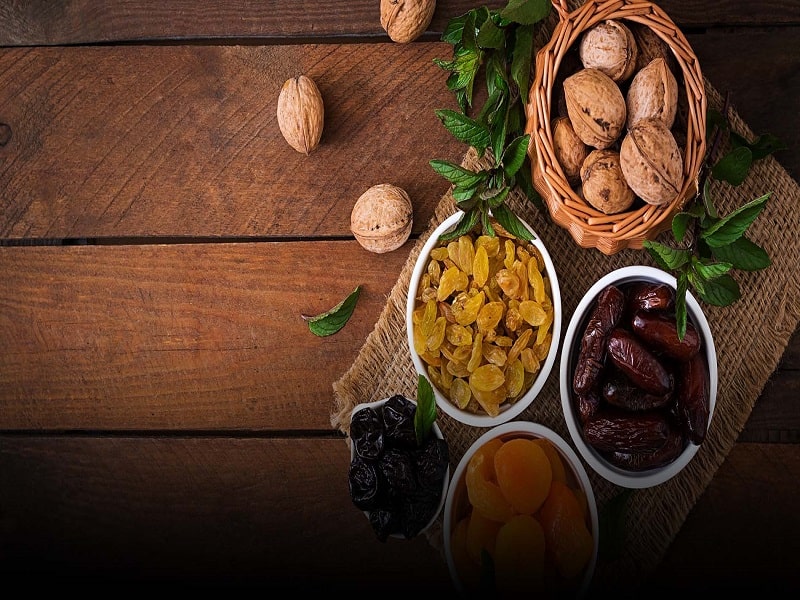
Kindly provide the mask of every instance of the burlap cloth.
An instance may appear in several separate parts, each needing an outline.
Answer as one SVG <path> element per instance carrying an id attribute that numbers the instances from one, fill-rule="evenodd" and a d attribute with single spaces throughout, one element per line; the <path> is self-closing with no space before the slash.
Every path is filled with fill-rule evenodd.
<path id="1" fill-rule="evenodd" d="M 597 586 L 641 583 L 654 571 L 692 508 L 731 450 L 767 380 L 774 371 L 800 319 L 800 285 L 796 265 L 800 251 L 800 188 L 772 156 L 755 163 L 747 179 L 738 188 L 713 180 L 710 190 L 721 216 L 770 191 L 772 196 L 746 235 L 764 248 L 772 259 L 771 267 L 757 272 L 733 272 L 743 292 L 740 300 L 724 309 L 701 303 L 710 325 L 718 355 L 719 384 L 716 408 L 708 435 L 694 459 L 681 473 L 655 488 L 634 491 L 628 502 L 624 550 L 612 560 L 598 559 L 594 580 Z M 427 228 L 414 245 L 379 318 L 351 367 L 333 385 L 335 403 L 330 423 L 347 435 L 352 406 L 400 393 L 415 399 L 417 376 L 408 350 L 405 320 L 406 295 L 413 266 L 425 241 L 436 227 L 457 209 L 449 192 L 442 197 Z M 583 293 L 601 276 L 620 267 L 637 264 L 656 266 L 646 250 L 624 250 L 612 256 L 578 246 L 567 232 L 520 195 L 511 194 L 509 204 L 516 214 L 528 221 L 547 246 L 554 262 L 562 296 L 563 314 L 561 344 L 566 326 Z M 560 354 L 540 395 L 517 419 L 538 422 L 552 429 L 573 446 L 562 412 L 558 377 Z M 461 424 L 439 411 L 437 421 L 449 443 L 452 471 L 467 448 L 486 430 Z M 623 489 L 602 478 L 584 463 L 600 509 Z M 723 109 L 722 97 L 706 79 L 705 83 L 709 108 Z M 733 110 L 730 121 L 734 130 L 752 140 L 754 134 Z M 437 526 L 427 532 L 430 543 L 442 549 L 441 515 Z M 479 162 L 473 150 L 466 153 L 463 164 L 472 168 Z M 658 239 L 667 243 L 671 240 L 667 232 Z"/>

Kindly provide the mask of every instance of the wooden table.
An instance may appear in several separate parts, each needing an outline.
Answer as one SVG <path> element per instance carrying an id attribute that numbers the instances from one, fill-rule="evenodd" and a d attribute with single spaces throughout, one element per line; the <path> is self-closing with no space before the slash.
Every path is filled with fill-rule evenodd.
<path id="1" fill-rule="evenodd" d="M 375 322 L 411 248 L 448 184 L 427 166 L 432 157 L 458 161 L 466 150 L 437 122 L 433 109 L 456 106 L 433 59 L 449 57 L 450 47 L 438 40 L 447 20 L 478 4 L 459 0 L 440 0 L 430 30 L 412 45 L 391 44 L 379 24 L 378 0 L 323 2 L 34 0 L 0 3 L 0 372 L 0 568 L 4 583 L 211 585 L 252 584 L 333 591 L 413 589 L 421 584 L 452 591 L 445 566 L 427 541 L 379 544 L 347 493 L 348 447 L 331 422 L 332 384 L 350 366 Z M 800 486 L 800 334 L 796 333 L 728 458 L 690 514 L 653 581 L 690 590 L 800 587 Z M 756 133 L 774 132 L 791 146 L 775 156 L 794 178 L 800 176 L 800 51 L 800 4 L 791 0 L 687 2 L 664 0 L 661 4 L 687 35 L 707 75 Z M 387 181 L 407 189 L 415 204 L 413 241 L 386 255 L 369 254 L 354 241 L 349 230 L 350 208 L 366 187 Z M 281 138 L 274 115 L 281 82 L 302 72 L 317 80 L 327 106 L 322 144 L 310 157 L 295 152 Z M 326 339 L 312 336 L 302 318 L 331 308 L 359 283 L 364 287 L 353 318 L 341 332 Z"/>

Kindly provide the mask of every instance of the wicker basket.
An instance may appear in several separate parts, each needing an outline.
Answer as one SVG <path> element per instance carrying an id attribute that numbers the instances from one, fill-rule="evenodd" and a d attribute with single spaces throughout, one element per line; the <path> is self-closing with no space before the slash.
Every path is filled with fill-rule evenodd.
<path id="1" fill-rule="evenodd" d="M 568 230 L 580 247 L 593 248 L 610 255 L 626 248 L 641 249 L 645 239 L 652 239 L 671 226 L 671 219 L 697 191 L 698 175 L 705 155 L 706 121 L 706 96 L 703 77 L 696 57 L 684 36 L 668 16 L 657 6 L 650 2 L 621 0 L 600 2 L 590 0 L 570 13 L 566 0 L 552 0 L 560 19 L 549 41 L 536 55 L 536 70 L 526 111 L 526 132 L 531 134 L 530 153 L 534 186 L 543 197 L 554 221 Z M 571 187 L 554 155 L 551 120 L 558 112 L 552 108 L 553 92 L 559 69 L 566 54 L 579 40 L 583 32 L 605 19 L 627 20 L 648 26 L 671 48 L 683 78 L 678 80 L 685 90 L 685 144 L 683 151 L 684 184 L 677 197 L 669 204 L 654 207 L 639 200 L 626 212 L 608 215 L 594 209 Z"/>

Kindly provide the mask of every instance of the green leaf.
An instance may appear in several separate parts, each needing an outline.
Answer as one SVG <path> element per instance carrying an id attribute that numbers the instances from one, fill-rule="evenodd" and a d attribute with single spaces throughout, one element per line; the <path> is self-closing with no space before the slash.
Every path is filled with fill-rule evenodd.
<path id="1" fill-rule="evenodd" d="M 679 212 L 673 217 L 672 224 L 672 231 L 674 238 L 677 242 L 682 242 L 689 224 L 694 217 L 689 212 Z"/>
<path id="2" fill-rule="evenodd" d="M 706 116 L 706 124 L 707 140 L 710 140 L 714 133 L 716 127 L 724 131 L 730 129 L 726 119 L 720 112 L 715 109 L 708 108 Z"/>
<path id="3" fill-rule="evenodd" d="M 460 141 L 470 145 L 475 148 L 479 155 L 481 156 L 490 143 L 489 131 L 486 126 L 479 123 L 464 114 L 448 109 L 440 109 L 435 111 L 437 116 L 449 132 Z"/>
<path id="4" fill-rule="evenodd" d="M 738 284 L 731 276 L 726 274 L 711 280 L 703 280 L 693 272 L 689 271 L 688 275 L 690 283 L 695 289 L 702 300 L 709 304 L 717 306 L 728 306 L 738 300 L 741 296 Z"/>
<path id="5" fill-rule="evenodd" d="M 418 445 L 421 445 L 428 436 L 430 432 L 437 415 L 436 410 L 436 406 L 434 394 L 430 382 L 423 376 L 418 374 L 417 399 L 417 405 L 414 418 L 414 426 Z"/>
<path id="6" fill-rule="evenodd" d="M 746 147 L 737 147 L 721 158 L 712 169 L 712 175 L 715 179 L 726 181 L 734 186 L 740 185 L 745 179 L 749 171 L 753 158 L 751 150 Z"/>
<path id="7" fill-rule="evenodd" d="M 530 135 L 529 134 L 515 138 L 504 151 L 500 161 L 507 177 L 513 177 L 524 163 L 526 157 L 530 139 Z"/>
<path id="8" fill-rule="evenodd" d="M 710 191 L 710 180 L 706 180 L 703 191 L 703 206 L 707 215 L 713 219 L 718 218 L 718 214 L 715 206 L 713 202 Z M 706 219 L 701 219 L 702 222 Z M 706 225 L 701 222 L 704 226 Z"/>
<path id="9" fill-rule="evenodd" d="M 740 237 L 761 212 L 770 196 L 770 192 L 740 207 L 702 232 L 701 236 L 710 247 L 714 248 L 730 244 Z"/>
<path id="10" fill-rule="evenodd" d="M 508 4 L 500 11 L 500 15 L 504 18 L 516 23 L 527 25 L 531 25 L 537 23 L 549 15 L 551 8 L 551 0 L 509 0 Z"/>
<path id="11" fill-rule="evenodd" d="M 755 141 L 751 143 L 744 137 L 732 131 L 730 133 L 732 142 L 738 146 L 743 146 L 749 148 L 752 153 L 752 157 L 753 161 L 760 160 L 777 151 L 789 148 L 785 143 L 775 136 L 771 134 L 765 134 L 758 137 Z"/>
<path id="12" fill-rule="evenodd" d="M 309 329 L 313 334 L 322 337 L 328 336 L 337 332 L 347 323 L 353 312 L 357 302 L 360 292 L 360 284 L 343 300 L 331 309 L 314 317 L 304 317 L 307 321 Z"/>
<path id="13" fill-rule="evenodd" d="M 713 254 L 716 259 L 731 264 L 733 268 L 748 271 L 754 271 L 763 269 L 771 265 L 771 260 L 765 250 L 753 242 L 748 239 L 744 235 L 728 245 L 713 248 Z"/>
<path id="14" fill-rule="evenodd" d="M 475 209 L 474 209 L 464 213 L 459 221 L 455 224 L 453 228 L 446 232 L 440 235 L 440 239 L 445 241 L 457 238 L 472 230 L 479 218 L 479 212 Z"/>
<path id="15" fill-rule="evenodd" d="M 490 190 L 486 190 L 493 192 L 493 195 L 487 196 L 484 199 L 490 208 L 494 209 L 504 203 L 510 191 L 510 187 L 506 186 L 500 189 L 493 188 Z"/>
<path id="16" fill-rule="evenodd" d="M 456 186 L 452 189 L 452 193 L 454 200 L 458 203 L 463 202 L 472 198 L 475 194 L 477 190 L 477 186 L 466 188 L 460 186 Z"/>
<path id="17" fill-rule="evenodd" d="M 708 281 L 719 277 L 729 272 L 732 267 L 731 263 L 721 262 L 709 263 L 703 262 L 696 258 L 692 258 L 692 267 L 698 275 L 704 280 Z"/>
<path id="18" fill-rule="evenodd" d="M 489 211 L 482 211 L 481 216 L 482 227 L 484 232 L 491 237 L 495 237 L 496 234 L 489 217 Z"/>
<path id="19" fill-rule="evenodd" d="M 455 185 L 465 188 L 473 187 L 488 177 L 488 174 L 484 172 L 475 172 L 464 168 L 448 161 L 434 159 L 429 162 L 434 171 Z"/>
<path id="20" fill-rule="evenodd" d="M 649 240 L 644 240 L 643 247 L 647 249 L 650 254 L 662 269 L 671 270 L 678 269 L 689 262 L 691 255 L 690 251 L 682 249 L 675 249 L 655 241 Z"/>
<path id="21" fill-rule="evenodd" d="M 505 205 L 501 205 L 492 210 L 493 216 L 504 229 L 516 237 L 523 240 L 531 241 L 535 238 L 520 219 L 509 209 Z"/>
<path id="22" fill-rule="evenodd" d="M 491 146 L 495 162 L 499 164 L 505 145 L 507 128 L 508 104 L 507 98 L 502 98 L 490 124 L 490 130 Z"/>
<path id="23" fill-rule="evenodd" d="M 441 40 L 454 45 L 460 43 L 462 39 L 464 25 L 467 19 L 468 13 L 450 19 L 442 35 Z"/>
<path id="24" fill-rule="evenodd" d="M 525 195 L 538 209 L 542 214 L 547 213 L 547 209 L 542 198 L 533 186 L 530 160 L 527 156 L 522 167 L 517 173 L 515 181 Z"/>
<path id="25" fill-rule="evenodd" d="M 676 305 L 675 309 L 676 317 L 676 323 L 679 340 L 683 340 L 686 331 L 687 323 L 687 318 L 686 297 L 689 284 L 687 270 L 682 270 L 676 278 L 677 287 L 676 294 Z"/>
<path id="26" fill-rule="evenodd" d="M 612 562 L 620 557 L 625 547 L 626 537 L 626 518 L 628 502 L 632 496 L 634 490 L 627 488 L 606 502 L 598 515 L 599 527 L 599 554 L 603 561 Z"/>
<path id="27" fill-rule="evenodd" d="M 478 52 L 478 47 L 476 37 L 476 20 L 477 10 L 472 10 L 467 13 L 467 18 L 464 25 L 461 43 L 464 49 L 473 52 Z"/>
<path id="28" fill-rule="evenodd" d="M 530 85 L 531 64 L 533 52 L 533 26 L 519 26 L 516 30 L 512 57 L 511 72 L 511 76 L 518 88 L 521 100 L 523 104 L 527 104 Z"/>
<path id="29" fill-rule="evenodd" d="M 499 49 L 503 47 L 505 43 L 505 32 L 500 28 L 496 24 L 492 19 L 487 19 L 480 27 L 480 29 L 476 39 L 479 47 L 486 49 Z"/>

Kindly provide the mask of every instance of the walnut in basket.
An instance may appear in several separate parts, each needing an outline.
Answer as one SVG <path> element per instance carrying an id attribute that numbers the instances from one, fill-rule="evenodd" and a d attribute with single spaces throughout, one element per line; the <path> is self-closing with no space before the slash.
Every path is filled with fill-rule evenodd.
<path id="1" fill-rule="evenodd" d="M 634 193 L 627 183 L 621 169 L 619 153 L 613 150 L 606 149 L 604 150 L 595 150 L 589 153 L 580 170 L 583 195 L 584 199 L 594 208 L 606 214 L 615 214 L 629 209 L 635 201 Z"/>
<path id="2" fill-rule="evenodd" d="M 580 58 L 585 68 L 597 68 L 618 84 L 628 80 L 634 73 L 636 66 L 638 50 L 634 36 L 631 30 L 619 20 L 610 19 L 601 22 L 586 31 L 582 36 L 579 47 Z"/>
<path id="3" fill-rule="evenodd" d="M 649 204 L 658 206 L 668 204 L 676 198 L 683 185 L 684 180 L 683 169 L 683 161 L 679 147 L 672 133 L 662 120 L 653 117 L 643 119 L 629 129 L 620 147 L 620 158 L 622 171 L 628 184 L 639 197 Z"/>
<path id="4" fill-rule="evenodd" d="M 585 68 L 565 79 L 564 88 L 568 115 L 576 133 L 584 143 L 597 149 L 603 149 L 612 145 L 620 137 L 626 122 L 627 111 L 625 99 L 618 85 L 607 75 L 598 69 Z"/>

